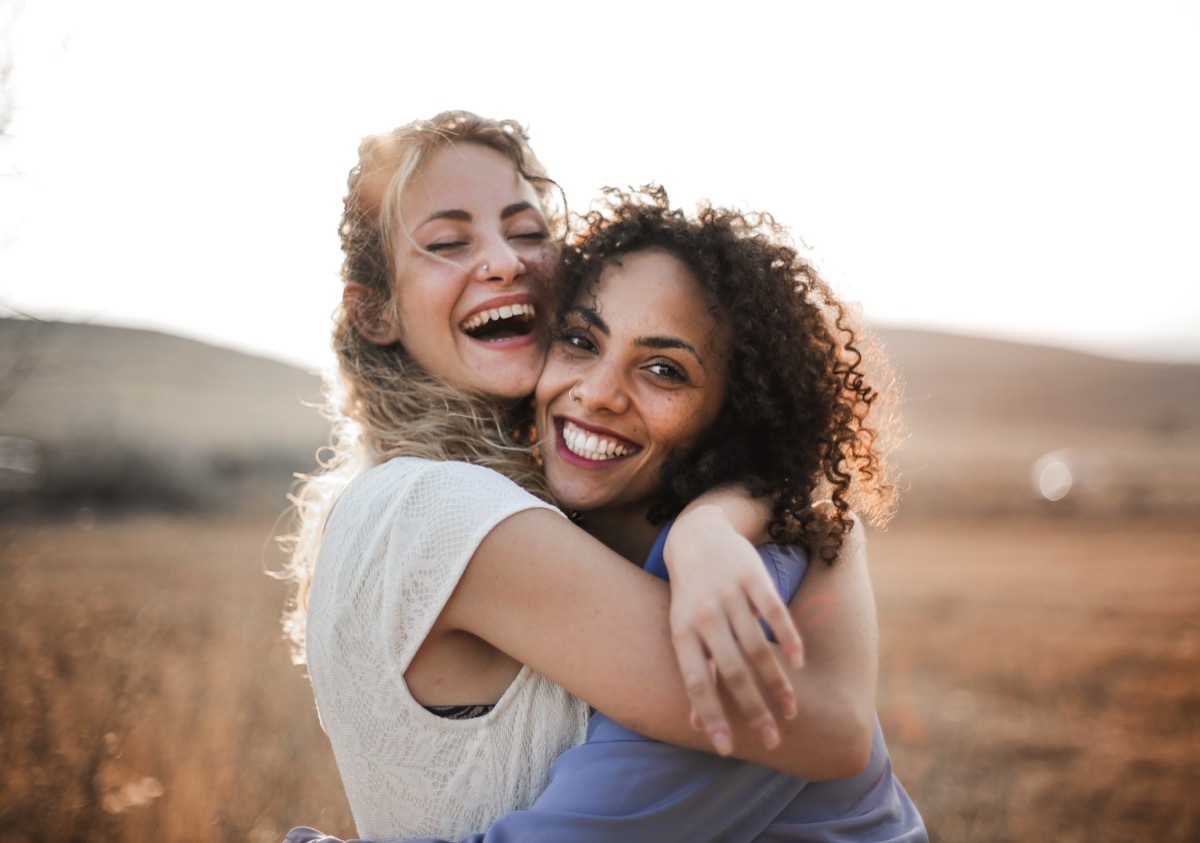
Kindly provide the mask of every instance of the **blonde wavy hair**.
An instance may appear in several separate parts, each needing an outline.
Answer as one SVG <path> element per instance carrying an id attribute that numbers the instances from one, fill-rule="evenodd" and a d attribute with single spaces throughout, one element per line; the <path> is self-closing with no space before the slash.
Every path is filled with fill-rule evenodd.
<path id="1" fill-rule="evenodd" d="M 530 148 L 526 131 L 515 121 L 487 119 L 465 111 L 446 111 L 428 120 L 415 121 L 382 135 L 367 136 L 360 144 L 357 165 L 350 171 L 340 227 L 343 284 L 358 283 L 370 292 L 338 307 L 334 315 L 333 346 L 337 361 L 337 372 L 327 380 L 323 412 L 332 422 L 331 442 L 318 454 L 319 471 L 298 477 L 299 483 L 290 497 L 292 530 L 279 541 L 290 558 L 278 575 L 293 585 L 282 621 L 296 663 L 303 664 L 307 594 L 319 544 L 329 512 L 341 491 L 360 473 L 393 457 L 406 456 L 431 460 L 467 462 L 491 468 L 548 501 L 541 471 L 533 460 L 528 400 L 504 401 L 455 387 L 420 367 L 400 343 L 379 346 L 362 335 L 358 327 L 385 315 L 396 319 L 397 305 L 394 293 L 396 237 L 409 237 L 399 212 L 402 193 L 424 161 L 435 151 L 452 144 L 471 143 L 487 146 L 506 156 L 535 190 L 558 238 L 565 236 L 566 208 L 560 192 Z"/>

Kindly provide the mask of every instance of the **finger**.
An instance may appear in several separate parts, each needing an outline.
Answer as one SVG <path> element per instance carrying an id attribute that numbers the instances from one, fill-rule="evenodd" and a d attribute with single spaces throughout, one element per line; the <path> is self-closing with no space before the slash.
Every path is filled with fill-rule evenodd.
<path id="1" fill-rule="evenodd" d="M 674 644 L 686 692 L 692 706 L 692 725 L 698 728 L 703 728 L 717 753 L 721 755 L 728 755 L 732 750 L 732 733 L 717 691 L 715 680 L 706 654 L 699 638 L 692 634 L 682 633 L 675 637 Z"/>
<path id="2" fill-rule="evenodd" d="M 747 586 L 751 603 L 770 629 L 776 642 L 782 649 L 790 665 L 796 669 L 804 665 L 804 652 L 803 641 L 792 616 L 779 594 L 767 578 L 757 578 Z"/>
<path id="3" fill-rule="evenodd" d="M 732 631 L 742 652 L 768 694 L 775 701 L 784 717 L 790 719 L 796 715 L 796 695 L 790 679 L 783 667 L 777 650 L 771 646 L 761 623 L 750 605 L 746 603 L 739 612 L 729 612 Z"/>
<path id="4" fill-rule="evenodd" d="M 733 634 L 726 615 L 722 612 L 718 617 L 704 623 L 699 627 L 711 660 L 715 666 L 721 683 L 727 689 L 738 709 L 749 725 L 758 732 L 765 746 L 771 748 L 779 742 L 778 727 L 752 669 Z"/>

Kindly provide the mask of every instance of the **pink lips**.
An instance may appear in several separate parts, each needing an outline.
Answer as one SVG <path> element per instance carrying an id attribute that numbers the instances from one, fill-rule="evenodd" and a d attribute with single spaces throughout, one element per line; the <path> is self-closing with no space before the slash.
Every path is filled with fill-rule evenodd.
<path id="1" fill-rule="evenodd" d="M 578 419 L 564 416 L 555 416 L 554 421 L 556 432 L 556 452 L 563 461 L 575 466 L 588 469 L 601 469 L 619 463 L 641 451 L 641 447 L 627 439 L 606 429 L 581 422 Z M 567 446 L 565 427 L 567 423 L 595 437 L 600 442 L 610 442 L 627 452 L 620 454 L 613 453 L 603 458 L 592 458 L 576 453 Z"/>

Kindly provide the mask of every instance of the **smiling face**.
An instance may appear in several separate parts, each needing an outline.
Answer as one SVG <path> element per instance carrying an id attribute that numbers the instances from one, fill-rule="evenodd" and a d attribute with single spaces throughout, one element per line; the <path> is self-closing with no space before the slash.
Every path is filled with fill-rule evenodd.
<path id="1" fill-rule="evenodd" d="M 399 205 L 402 230 L 396 236 L 394 292 L 399 319 L 380 340 L 401 343 L 421 367 L 461 388 L 499 397 L 516 398 L 531 394 L 545 359 L 552 287 L 560 257 L 535 190 L 505 155 L 478 143 L 443 146 L 426 159 L 406 186 Z"/>
<path id="2" fill-rule="evenodd" d="M 582 291 L 562 321 L 537 388 L 537 419 L 546 476 L 551 492 L 564 508 L 585 512 L 628 508 L 643 514 L 662 490 L 662 468 L 669 455 L 687 451 L 718 418 L 723 402 L 733 332 L 727 320 L 715 321 L 710 302 L 689 267 L 667 252 L 654 249 L 625 254 L 604 267 L 597 283 Z"/>

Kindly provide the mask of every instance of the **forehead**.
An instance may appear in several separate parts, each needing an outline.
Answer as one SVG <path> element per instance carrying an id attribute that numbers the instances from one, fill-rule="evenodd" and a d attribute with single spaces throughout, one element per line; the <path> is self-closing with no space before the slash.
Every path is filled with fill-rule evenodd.
<path id="1" fill-rule="evenodd" d="M 434 151 L 422 161 L 405 186 L 400 204 L 402 214 L 411 224 L 419 224 L 427 215 L 447 210 L 463 210 L 476 213 L 502 208 L 520 201 L 530 202 L 536 208 L 541 208 L 537 193 L 525 178 L 520 175 L 512 161 L 494 148 L 475 143 L 446 144 Z"/>
<path id="2" fill-rule="evenodd" d="M 721 310 L 703 288 L 693 272 L 682 260 L 665 250 L 649 249 L 627 254 L 608 262 L 590 290 L 582 291 L 579 304 L 595 307 L 615 334 L 619 328 L 631 333 L 673 335 L 686 339 L 698 348 L 701 344 L 722 343 L 731 329 Z"/>

